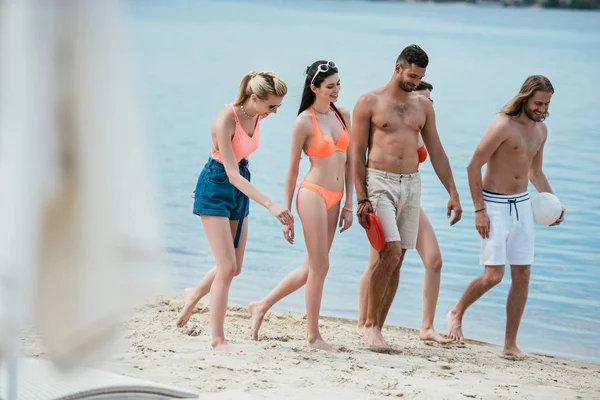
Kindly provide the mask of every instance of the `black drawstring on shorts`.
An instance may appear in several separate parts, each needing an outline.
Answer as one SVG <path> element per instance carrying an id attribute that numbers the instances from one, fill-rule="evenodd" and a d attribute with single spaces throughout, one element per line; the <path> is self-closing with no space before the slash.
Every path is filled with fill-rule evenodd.
<path id="1" fill-rule="evenodd" d="M 514 204 L 514 206 L 516 213 L 517 221 L 519 220 L 518 209 L 516 203 L 517 203 L 517 199 L 508 199 L 509 207 L 509 216 L 513 215 L 512 214 L 512 208 Z"/>

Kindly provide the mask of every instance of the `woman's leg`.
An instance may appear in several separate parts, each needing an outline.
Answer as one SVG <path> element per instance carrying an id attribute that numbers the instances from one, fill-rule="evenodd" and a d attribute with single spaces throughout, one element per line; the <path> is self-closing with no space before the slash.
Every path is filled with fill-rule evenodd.
<path id="1" fill-rule="evenodd" d="M 335 352 L 333 347 L 325 342 L 322 338 L 319 331 L 319 315 L 322 297 L 324 281 L 329 268 L 329 252 L 328 239 L 331 229 L 335 230 L 339 214 L 339 203 L 327 211 L 322 197 L 318 194 L 309 190 L 301 189 L 298 194 L 298 210 L 302 223 L 309 261 L 309 270 L 305 293 L 307 329 L 307 346 Z"/>
<path id="2" fill-rule="evenodd" d="M 303 264 L 298 268 L 291 272 L 265 297 L 259 301 L 250 303 L 248 307 L 251 317 L 251 334 L 253 340 L 258 340 L 258 333 L 264 317 L 267 311 L 276 303 L 285 297 L 299 289 L 306 284 L 309 268 L 308 255 L 306 255 Z"/>
<path id="3" fill-rule="evenodd" d="M 195 287 L 187 288 L 185 289 L 183 294 L 184 300 L 184 305 L 178 316 L 176 324 L 179 327 L 184 327 L 187 323 L 191 316 L 193 311 L 197 304 L 204 296 L 210 292 L 210 288 L 216 274 L 216 265 L 207 272 L 199 283 Z"/>
<path id="4" fill-rule="evenodd" d="M 215 257 L 216 263 L 216 269 L 215 276 L 210 291 L 210 319 L 212 335 L 212 347 L 219 350 L 228 350 L 228 346 L 224 334 L 224 321 L 227 308 L 228 294 L 232 279 L 242 268 L 238 267 L 236 250 L 231 239 L 231 225 L 228 219 L 222 217 L 206 216 L 202 216 L 202 220 L 209 243 Z M 247 236 L 247 226 L 244 227 L 240 241 L 240 248 L 238 253 L 243 253 Z"/>
<path id="5" fill-rule="evenodd" d="M 425 268 L 425 273 L 423 289 L 423 313 L 422 326 L 419 335 L 420 339 L 425 340 L 432 340 L 441 343 L 449 343 L 451 339 L 446 339 L 434 330 L 433 323 L 439 294 L 442 262 L 441 252 L 431 223 L 425 213 L 423 209 L 420 209 L 419 226 L 416 249 L 422 260 Z"/>
<path id="6" fill-rule="evenodd" d="M 251 330 L 253 340 L 258 340 L 258 335 L 264 316 L 273 305 L 290 294 L 296 291 L 306 284 L 309 272 L 309 259 L 308 254 L 306 254 L 302 265 L 295 270 L 291 272 L 265 297 L 262 300 L 248 304 L 252 319 Z M 339 213 L 339 204 L 328 210 L 328 251 L 330 250 L 336 231 L 336 224 L 335 220 Z"/>
<path id="7" fill-rule="evenodd" d="M 195 287 L 185 289 L 183 294 L 184 300 L 184 305 L 178 317 L 176 324 L 179 328 L 185 326 L 191 316 L 194 309 L 199 301 L 210 292 L 210 288 L 216 274 L 216 265 L 209 270 Z M 241 271 L 244 253 L 246 244 L 248 225 L 248 218 L 245 218 L 243 229 L 238 247 L 236 250 L 237 268 L 236 277 Z M 235 237 L 238 221 L 230 221 L 231 233 L 232 241 Z"/>

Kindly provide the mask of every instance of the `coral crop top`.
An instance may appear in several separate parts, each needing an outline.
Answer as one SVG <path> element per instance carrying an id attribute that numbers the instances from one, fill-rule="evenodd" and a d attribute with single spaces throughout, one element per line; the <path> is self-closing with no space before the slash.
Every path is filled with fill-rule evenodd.
<path id="1" fill-rule="evenodd" d="M 235 120 L 235 131 L 232 140 L 232 147 L 238 163 L 243 159 L 247 159 L 250 154 L 258 148 L 260 141 L 260 115 L 257 119 L 254 131 L 252 136 L 248 135 L 240 123 L 238 116 L 233 105 L 231 105 Z M 222 162 L 220 153 L 221 152 L 213 148 L 213 152 L 210 156 L 218 161 Z"/>

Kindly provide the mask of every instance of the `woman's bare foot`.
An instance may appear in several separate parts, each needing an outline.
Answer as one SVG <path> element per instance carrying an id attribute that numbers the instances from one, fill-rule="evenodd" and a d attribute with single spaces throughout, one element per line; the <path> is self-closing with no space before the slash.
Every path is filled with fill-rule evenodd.
<path id="1" fill-rule="evenodd" d="M 212 342 L 212 347 L 213 349 L 218 351 L 222 351 L 226 353 L 234 353 L 234 351 L 229 345 L 225 338 L 221 338 L 223 339 L 213 339 Z"/>
<path id="2" fill-rule="evenodd" d="M 258 334 L 265 315 L 267 311 L 261 306 L 260 302 L 253 302 L 248 305 L 248 309 L 251 315 L 251 335 L 253 340 L 258 340 Z"/>
<path id="3" fill-rule="evenodd" d="M 452 342 L 452 339 L 448 338 L 445 338 L 431 327 L 431 328 L 426 329 L 422 328 L 419 333 L 419 336 L 420 340 L 427 341 L 434 341 L 440 344 L 447 344 Z"/>
<path id="4" fill-rule="evenodd" d="M 462 330 L 462 320 L 453 309 L 448 312 L 446 316 L 447 323 L 448 327 L 448 331 L 447 336 L 451 341 L 456 342 L 460 344 L 464 344 L 464 336 Z"/>
<path id="5" fill-rule="evenodd" d="M 335 353 L 339 353 L 339 350 L 327 343 L 320 337 L 319 337 L 315 339 L 307 339 L 305 343 L 307 347 L 313 348 L 330 352 Z"/>
<path id="6" fill-rule="evenodd" d="M 520 350 L 516 345 L 512 345 L 512 346 L 505 345 L 504 350 L 503 348 L 502 356 L 507 359 L 517 361 L 525 359 L 528 356 Z"/>
<path id="7" fill-rule="evenodd" d="M 200 299 L 194 299 L 194 288 L 186 288 L 183 293 L 184 301 L 184 305 L 177 319 L 176 326 L 181 328 L 185 326 L 189 320 L 196 305 Z"/>

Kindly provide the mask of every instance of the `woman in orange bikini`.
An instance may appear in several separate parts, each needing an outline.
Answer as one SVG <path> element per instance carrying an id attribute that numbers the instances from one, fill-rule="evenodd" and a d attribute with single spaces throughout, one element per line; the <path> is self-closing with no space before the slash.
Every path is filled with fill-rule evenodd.
<path id="1" fill-rule="evenodd" d="M 252 337 L 256 340 L 265 313 L 279 300 L 306 285 L 305 295 L 307 328 L 306 341 L 307 346 L 330 351 L 337 351 L 324 341 L 319 332 L 318 322 L 324 282 L 329 268 L 329 253 L 337 225 L 342 233 L 352 225 L 353 175 L 349 158 L 350 132 L 350 114 L 346 109 L 335 106 L 340 90 L 340 80 L 335 62 L 319 60 L 308 67 L 299 113 L 293 128 L 290 161 L 285 187 L 285 205 L 290 209 L 297 181 L 302 150 L 310 157 L 311 167 L 300 186 L 297 196 L 297 209 L 302 223 L 307 251 L 303 264 L 284 278 L 277 287 L 262 300 L 249 305 L 252 321 Z M 291 244 L 294 240 L 294 226 L 287 225 L 283 227 L 283 235 Z M 345 206 L 340 204 L 345 192 Z"/>
<path id="2" fill-rule="evenodd" d="M 420 339 L 425 340 L 432 340 L 443 344 L 451 342 L 451 339 L 442 337 L 433 327 L 435 312 L 439 295 L 442 263 L 442 258 L 440 248 L 433 227 L 424 210 L 421 207 L 419 219 L 419 224 L 416 248 L 425 268 L 425 273 L 423 291 L 423 314 L 422 325 L 419 335 Z M 434 103 L 430 96 L 433 87 L 429 82 L 422 81 L 419 86 L 415 89 L 415 93 L 418 93 L 428 98 Z M 425 162 L 428 154 L 420 134 L 419 137 L 419 147 L 418 151 L 419 163 Z"/>
<path id="3" fill-rule="evenodd" d="M 211 131 L 213 150 L 198 179 L 195 194 L 193 213 L 201 217 L 205 232 L 216 261 L 216 266 L 210 270 L 196 287 L 184 290 L 185 305 L 177 321 L 178 327 L 186 324 L 194 307 L 203 296 L 210 292 L 210 321 L 212 333 L 212 347 L 221 350 L 228 350 L 228 345 L 224 335 L 224 324 L 229 290 L 233 277 L 238 275 L 241 271 L 248 230 L 249 198 L 264 206 L 284 225 L 293 227 L 293 216 L 289 210 L 275 203 L 255 188 L 250 182 L 250 172 L 248 168 L 248 157 L 258 147 L 260 138 L 260 121 L 272 113 L 276 112 L 288 90 L 285 82 L 272 72 L 250 72 L 242 79 L 236 100 L 220 112 L 213 123 Z"/>
<path id="4" fill-rule="evenodd" d="M 432 340 L 443 344 L 448 343 L 452 340 L 442 337 L 433 327 L 435 312 L 439 295 L 442 261 L 441 253 L 433 227 L 424 210 L 420 208 L 418 233 L 416 245 L 416 249 L 425 267 L 425 273 L 423 289 L 423 312 L 422 325 L 419 334 L 420 340 Z M 366 317 L 366 306 L 367 298 L 366 294 L 367 285 L 365 280 L 366 272 L 360 282 L 360 303 L 361 301 L 358 329 L 359 332 L 364 325 Z M 425 96 L 433 102 L 430 96 L 433 86 L 427 82 L 421 81 L 420 85 L 415 89 L 415 92 Z M 428 154 L 420 135 L 419 137 L 418 159 L 420 164 L 425 161 Z M 373 268 L 379 258 L 379 253 L 371 247 L 370 252 L 369 268 Z"/>

